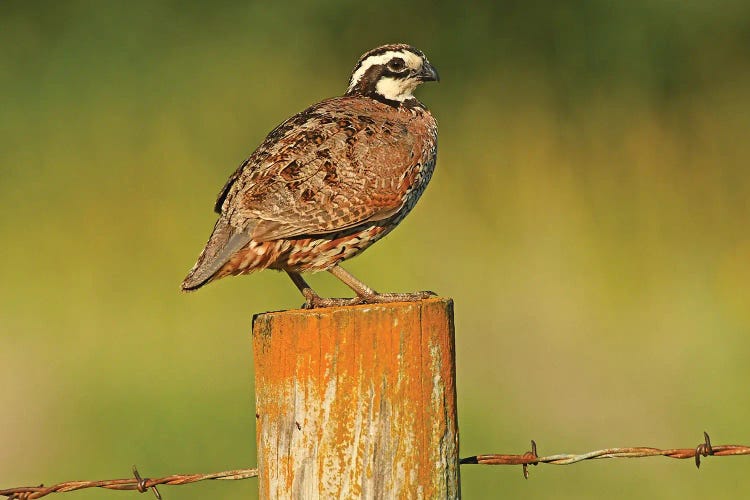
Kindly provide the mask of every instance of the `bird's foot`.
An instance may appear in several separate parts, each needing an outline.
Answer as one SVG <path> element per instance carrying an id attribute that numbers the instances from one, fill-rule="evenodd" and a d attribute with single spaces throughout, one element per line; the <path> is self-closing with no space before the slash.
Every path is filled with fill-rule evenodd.
<path id="1" fill-rule="evenodd" d="M 418 291 L 420 292 L 404 293 L 375 293 L 371 295 L 365 295 L 360 297 L 362 301 L 361 303 L 375 303 L 398 302 L 410 302 L 422 300 L 437 296 L 437 294 L 431 291 Z"/>
<path id="2" fill-rule="evenodd" d="M 307 301 L 302 305 L 302 309 L 310 309 L 332 307 L 339 307 L 364 304 L 369 304 L 395 302 L 411 302 L 426 299 L 437 296 L 437 294 L 431 291 L 422 291 L 410 293 L 376 293 L 349 298 L 325 298 L 321 297 L 310 288 L 306 288 L 303 293 Z"/>
<path id="3" fill-rule="evenodd" d="M 364 299 L 360 297 L 348 298 L 324 298 L 319 296 L 315 292 L 308 288 L 302 293 L 305 295 L 306 301 L 302 306 L 303 309 L 310 309 L 330 307 L 338 307 L 354 305 L 365 303 Z"/>

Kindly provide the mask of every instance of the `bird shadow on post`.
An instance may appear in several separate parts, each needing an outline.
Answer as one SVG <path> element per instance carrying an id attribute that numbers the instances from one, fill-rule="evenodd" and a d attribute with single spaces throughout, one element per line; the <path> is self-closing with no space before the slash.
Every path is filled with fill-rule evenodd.
<path id="1" fill-rule="evenodd" d="M 460 498 L 457 418 L 456 407 L 453 302 L 449 299 L 434 298 L 418 301 L 277 312 L 255 315 L 253 325 L 256 389 L 257 442 L 260 498 Z"/>

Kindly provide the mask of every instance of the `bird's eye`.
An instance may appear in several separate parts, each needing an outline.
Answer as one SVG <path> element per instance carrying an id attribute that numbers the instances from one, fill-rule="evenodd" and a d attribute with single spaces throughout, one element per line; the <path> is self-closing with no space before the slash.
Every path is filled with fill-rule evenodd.
<path id="1" fill-rule="evenodd" d="M 387 66 L 389 70 L 396 72 L 400 72 L 404 70 L 406 65 L 405 64 L 404 60 L 401 58 L 393 58 L 388 62 Z"/>

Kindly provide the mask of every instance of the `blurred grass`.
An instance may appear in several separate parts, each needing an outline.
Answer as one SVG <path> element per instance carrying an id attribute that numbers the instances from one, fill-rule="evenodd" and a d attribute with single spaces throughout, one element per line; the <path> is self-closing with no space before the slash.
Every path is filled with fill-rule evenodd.
<path id="1" fill-rule="evenodd" d="M 275 124 L 318 99 L 342 92 L 355 59 L 364 51 L 386 41 L 407 41 L 425 50 L 444 80 L 419 92 L 440 121 L 440 157 L 435 178 L 416 211 L 388 238 L 347 267 L 378 290 L 433 289 L 456 299 L 459 400 L 462 454 L 524 451 L 534 437 L 543 453 L 584 451 L 611 446 L 691 446 L 708 429 L 715 443 L 750 443 L 747 354 L 750 350 L 750 248 L 749 221 L 750 9 L 745 1 L 607 1 L 431 3 L 303 3 L 97 2 L 93 1 L 0 3 L 0 262 L 0 402 L 0 487 L 127 476 L 132 462 L 147 476 L 255 465 L 250 319 L 254 312 L 298 306 L 302 299 L 286 278 L 271 272 L 221 281 L 196 294 L 180 295 L 177 287 L 211 230 L 213 197 L 229 174 Z M 591 498 L 747 496 L 744 458 L 709 459 L 698 474 L 687 462 L 646 460 L 532 468 L 532 481 L 520 481 L 520 468 L 462 468 L 464 497 Z M 253 481 L 169 488 L 170 499 L 253 497 Z M 327 276 L 313 276 L 312 282 L 329 295 L 345 291 Z M 123 493 L 80 492 L 76 498 L 116 498 Z"/>

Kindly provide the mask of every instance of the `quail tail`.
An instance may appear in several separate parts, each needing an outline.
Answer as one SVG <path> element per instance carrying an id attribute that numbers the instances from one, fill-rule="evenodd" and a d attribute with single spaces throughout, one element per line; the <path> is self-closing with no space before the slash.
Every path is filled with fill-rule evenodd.
<path id="1" fill-rule="evenodd" d="M 228 223 L 224 218 L 220 217 L 215 226 L 210 238 L 195 264 L 182 283 L 181 287 L 183 291 L 190 291 L 195 290 L 212 281 L 218 272 L 231 257 L 235 253 L 251 241 L 252 227 L 239 231 Z"/>

